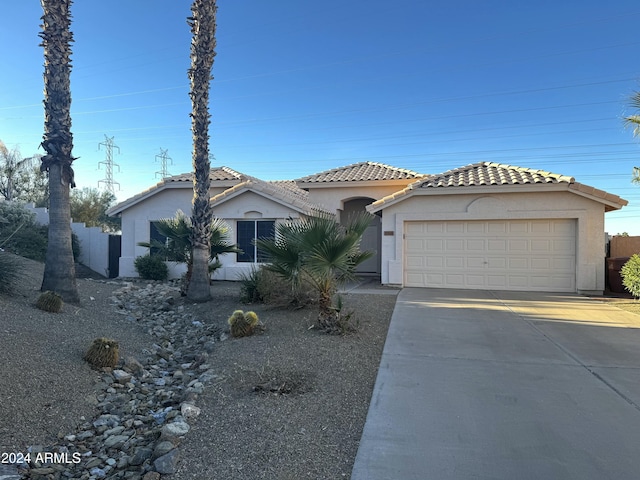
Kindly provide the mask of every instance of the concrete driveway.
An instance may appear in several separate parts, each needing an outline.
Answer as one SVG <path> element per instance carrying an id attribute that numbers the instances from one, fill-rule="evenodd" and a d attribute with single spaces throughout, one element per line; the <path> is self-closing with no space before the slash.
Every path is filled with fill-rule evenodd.
<path id="1" fill-rule="evenodd" d="M 400 291 L 385 345 L 382 360 L 351 480 L 473 479 L 592 480 L 640 478 L 640 316 L 579 295 L 408 288 Z"/>

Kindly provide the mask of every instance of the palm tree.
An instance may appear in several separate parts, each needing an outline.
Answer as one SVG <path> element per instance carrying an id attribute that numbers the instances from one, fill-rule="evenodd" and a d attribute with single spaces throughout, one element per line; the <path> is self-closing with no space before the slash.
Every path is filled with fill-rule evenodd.
<path id="1" fill-rule="evenodd" d="M 640 95 L 640 91 L 633 94 L 630 100 L 630 105 L 639 112 L 638 114 L 631 115 L 624 118 L 625 126 L 629 126 L 633 127 L 633 133 L 635 137 L 640 137 Z M 635 183 L 640 184 L 640 167 L 633 167 L 633 175 L 632 182 Z"/>
<path id="2" fill-rule="evenodd" d="M 191 44 L 191 67 L 188 72 L 190 80 L 190 96 L 192 104 L 192 125 L 193 147 L 192 159 L 194 168 L 194 193 L 192 211 L 192 227 L 191 238 L 193 270 L 188 286 L 187 295 L 191 300 L 201 302 L 211 299 L 209 283 L 209 250 L 210 228 L 212 216 L 209 191 L 210 184 L 209 135 L 210 114 L 208 109 L 210 80 L 215 54 L 216 10 L 217 12 L 216 0 L 194 0 L 191 8 L 192 16 L 188 20 L 193 36 Z"/>
<path id="3" fill-rule="evenodd" d="M 70 10 L 72 0 L 40 0 L 43 9 L 41 38 L 44 49 L 44 104 L 45 116 L 43 141 L 41 145 L 47 153 L 41 159 L 41 170 L 48 172 L 49 182 L 49 224 L 48 243 L 42 287 L 43 291 L 50 290 L 60 294 L 66 302 L 77 303 L 79 298 L 75 277 L 75 267 L 72 249 L 72 236 L 70 222 L 70 188 L 75 187 L 72 163 L 75 159 L 72 155 L 73 142 L 70 111 L 71 97 L 70 89 L 71 51 L 72 34 L 70 30 L 71 17 Z"/>
<path id="4" fill-rule="evenodd" d="M 287 280 L 295 291 L 304 282 L 309 282 L 318 294 L 318 326 L 328 332 L 340 331 L 340 309 L 332 303 L 339 284 L 354 278 L 357 266 L 372 256 L 373 252 L 359 250 L 361 238 L 371 220 L 371 216 L 367 214 L 356 215 L 345 225 L 338 224 L 334 215 L 324 214 L 299 220 L 276 224 L 275 238 L 264 238 L 256 240 L 256 245 L 265 253 L 269 262 L 265 267 Z"/>
<path id="5" fill-rule="evenodd" d="M 156 240 L 149 242 L 139 242 L 137 245 L 155 250 L 169 261 L 184 263 L 188 266 L 185 278 L 187 286 L 192 276 L 193 268 L 193 249 L 191 245 L 192 227 L 191 220 L 179 209 L 175 217 L 162 219 L 154 224 L 160 234 L 167 238 L 166 244 Z M 230 241 L 228 225 L 220 218 L 213 218 L 209 226 L 210 235 L 209 240 L 210 248 L 207 263 L 207 267 L 209 274 L 220 266 L 219 256 L 226 253 L 241 253 L 237 246 Z"/>

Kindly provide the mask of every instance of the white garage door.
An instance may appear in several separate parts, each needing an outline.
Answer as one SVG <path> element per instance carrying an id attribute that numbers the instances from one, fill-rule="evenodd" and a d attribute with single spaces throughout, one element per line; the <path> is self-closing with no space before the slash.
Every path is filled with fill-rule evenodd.
<path id="1" fill-rule="evenodd" d="M 405 253 L 404 280 L 405 286 L 423 287 L 551 291 L 574 292 L 576 281 L 576 229 L 574 220 L 560 219 L 535 220 L 445 221 L 405 222 Z"/>

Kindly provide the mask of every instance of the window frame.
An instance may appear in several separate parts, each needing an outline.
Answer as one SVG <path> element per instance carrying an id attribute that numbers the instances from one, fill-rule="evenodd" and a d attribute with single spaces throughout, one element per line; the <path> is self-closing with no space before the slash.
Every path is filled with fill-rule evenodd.
<path id="1" fill-rule="evenodd" d="M 264 231 L 259 228 L 259 223 L 270 224 L 268 228 L 271 232 L 271 238 L 275 238 L 275 231 L 276 219 L 240 219 L 236 221 L 236 243 L 243 253 L 236 253 L 236 262 L 245 264 L 248 263 L 252 264 L 267 263 L 265 255 L 261 253 L 254 241 L 259 238 L 270 238 L 264 235 Z M 247 243 L 247 231 L 240 224 L 253 224 L 253 232 L 249 241 Z M 252 250 L 249 254 L 247 247 Z M 241 235 L 245 236 L 241 239 Z"/>

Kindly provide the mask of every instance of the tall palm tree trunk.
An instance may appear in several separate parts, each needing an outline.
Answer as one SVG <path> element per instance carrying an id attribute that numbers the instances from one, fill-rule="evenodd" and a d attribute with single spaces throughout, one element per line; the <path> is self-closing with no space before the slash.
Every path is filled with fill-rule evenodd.
<path id="1" fill-rule="evenodd" d="M 216 0 L 194 0 L 191 8 L 192 16 L 188 20 L 193 36 L 191 46 L 191 67 L 188 72 L 191 86 L 190 93 L 192 104 L 192 132 L 193 140 L 194 192 L 192 211 L 192 234 L 191 238 L 193 266 L 187 292 L 188 298 L 194 301 L 206 301 L 211 299 L 209 281 L 210 276 L 208 268 L 210 255 L 210 229 L 212 217 L 209 192 L 210 183 L 209 132 L 210 116 L 208 106 L 211 75 L 215 54 L 216 10 Z"/>
<path id="2" fill-rule="evenodd" d="M 42 289 L 54 291 L 61 295 L 66 302 L 77 303 L 79 298 L 75 277 L 75 267 L 72 249 L 72 237 L 70 211 L 70 188 L 75 187 L 72 165 L 74 158 L 72 154 L 73 142 L 70 111 L 71 99 L 70 87 L 71 53 L 71 44 L 73 36 L 70 30 L 71 19 L 70 8 L 72 0 L 40 0 L 43 9 L 41 38 L 44 49 L 44 105 L 45 113 L 44 132 L 42 146 L 47 153 L 41 159 L 41 170 L 48 172 L 50 195 L 48 244 L 45 260 L 45 266 Z"/>

